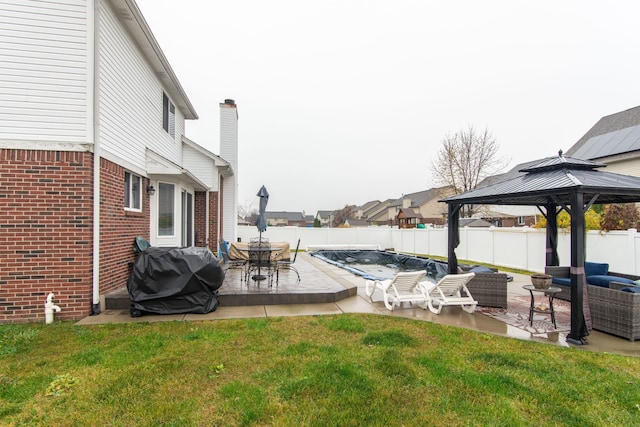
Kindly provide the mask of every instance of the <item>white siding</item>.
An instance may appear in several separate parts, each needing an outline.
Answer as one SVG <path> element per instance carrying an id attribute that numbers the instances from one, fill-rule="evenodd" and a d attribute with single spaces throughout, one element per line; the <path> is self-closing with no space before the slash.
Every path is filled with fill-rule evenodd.
<path id="1" fill-rule="evenodd" d="M 177 164 L 182 164 L 181 154 L 182 146 L 180 136 L 184 134 L 184 114 L 176 107 L 176 135 L 174 139 L 162 128 L 162 100 L 163 88 L 140 50 L 124 27 L 120 23 L 111 7 L 100 0 L 98 47 L 98 54 L 99 134 L 102 149 L 141 168 L 145 167 L 145 153 L 148 148 Z"/>
<path id="2" fill-rule="evenodd" d="M 183 148 L 183 166 L 187 169 L 202 182 L 208 186 L 213 191 L 217 191 L 218 183 L 217 179 L 218 175 L 217 168 L 215 165 L 214 160 L 204 155 L 190 146 L 184 145 Z"/>
<path id="3" fill-rule="evenodd" d="M 607 162 L 607 167 L 600 169 L 602 171 L 620 174 L 635 176 L 640 176 L 640 159 L 634 158 L 635 159 L 621 160 L 623 161 Z"/>
<path id="4" fill-rule="evenodd" d="M 3 0 L 0 4 L 0 101 L 0 139 L 35 141 L 83 143 L 90 141 L 91 124 L 87 117 L 88 112 L 87 105 L 91 102 L 87 88 L 89 80 L 88 53 L 88 18 L 87 8 L 91 3 L 84 0 L 35 1 L 31 0 Z"/>
<path id="5" fill-rule="evenodd" d="M 225 177 L 223 187 L 223 213 L 222 224 L 223 222 L 222 237 L 228 241 L 236 241 L 237 235 L 238 199 L 238 125 L 237 110 L 235 106 L 231 107 L 227 105 L 221 104 L 220 119 L 220 156 L 230 164 L 234 171 L 234 175 Z"/>

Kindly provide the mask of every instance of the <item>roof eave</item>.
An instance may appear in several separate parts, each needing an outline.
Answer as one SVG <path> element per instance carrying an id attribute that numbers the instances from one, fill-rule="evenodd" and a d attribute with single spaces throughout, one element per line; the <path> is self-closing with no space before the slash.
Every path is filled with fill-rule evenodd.
<path id="1" fill-rule="evenodd" d="M 159 45 L 136 3 L 132 0 L 110 0 L 115 10 L 120 21 L 129 31 L 131 35 L 142 51 L 149 62 L 158 79 L 160 80 L 176 105 L 183 112 L 185 119 L 190 120 L 199 119 L 196 111 L 181 85 L 178 79 Z"/>

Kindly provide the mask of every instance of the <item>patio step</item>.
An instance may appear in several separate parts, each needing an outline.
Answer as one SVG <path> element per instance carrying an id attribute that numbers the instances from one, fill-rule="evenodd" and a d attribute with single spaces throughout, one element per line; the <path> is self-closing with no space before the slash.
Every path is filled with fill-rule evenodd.
<path id="1" fill-rule="evenodd" d="M 271 287 L 262 285 L 262 287 L 252 287 L 241 289 L 235 288 L 227 289 L 221 288 L 218 295 L 220 306 L 240 306 L 294 304 L 311 304 L 336 302 L 357 294 L 357 287 L 353 286 L 349 288 L 342 286 L 329 287 L 319 290 L 301 288 L 291 289 L 279 289 L 275 285 Z M 122 288 L 105 295 L 105 310 L 130 310 L 130 298 L 126 288 Z"/>

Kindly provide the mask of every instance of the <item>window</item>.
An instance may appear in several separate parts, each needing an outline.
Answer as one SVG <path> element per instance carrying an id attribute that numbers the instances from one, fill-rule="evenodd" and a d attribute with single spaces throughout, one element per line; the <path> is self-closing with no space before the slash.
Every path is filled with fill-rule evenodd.
<path id="1" fill-rule="evenodd" d="M 158 236 L 174 236 L 174 230 L 175 216 L 174 211 L 174 192 L 175 190 L 174 185 L 165 183 L 159 183 L 158 196 Z"/>
<path id="2" fill-rule="evenodd" d="M 171 138 L 175 138 L 175 107 L 166 94 L 163 91 L 163 129 L 170 134 Z"/>
<path id="3" fill-rule="evenodd" d="M 193 195 L 183 190 L 182 195 L 182 247 L 188 247 L 193 245 L 192 239 L 193 229 Z"/>
<path id="4" fill-rule="evenodd" d="M 124 181 L 124 205 L 125 209 L 137 210 L 141 210 L 141 177 L 133 174 L 129 172 L 125 172 Z"/>
<path id="5" fill-rule="evenodd" d="M 519 216 L 517 219 L 518 226 L 519 225 L 525 225 L 525 217 L 523 216 Z"/>

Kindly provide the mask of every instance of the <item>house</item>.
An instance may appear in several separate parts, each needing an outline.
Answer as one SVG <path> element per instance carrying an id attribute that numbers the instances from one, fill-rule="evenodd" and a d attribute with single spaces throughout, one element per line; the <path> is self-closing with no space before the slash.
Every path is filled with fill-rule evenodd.
<path id="1" fill-rule="evenodd" d="M 316 212 L 315 220 L 319 221 L 321 227 L 331 227 L 331 226 L 333 219 L 333 213 L 336 211 L 330 210 L 320 210 Z"/>
<path id="2" fill-rule="evenodd" d="M 459 226 L 460 228 L 469 227 L 485 227 L 485 228 L 493 226 L 493 224 L 484 220 L 475 218 L 460 218 L 459 221 Z"/>
<path id="3" fill-rule="evenodd" d="M 350 219 L 346 219 L 343 225 L 345 227 L 350 228 L 354 228 L 358 227 L 359 228 L 364 227 L 368 227 L 369 223 L 364 219 L 360 219 L 352 218 Z"/>
<path id="4" fill-rule="evenodd" d="M 566 152 L 566 156 L 573 157 L 578 159 L 596 161 L 608 165 L 605 169 L 608 172 L 636 176 L 640 176 L 640 106 L 639 106 L 603 117 L 581 138 Z"/>
<path id="5" fill-rule="evenodd" d="M 517 227 L 532 226 L 536 224 L 540 211 L 534 206 L 485 205 L 478 205 L 474 207 L 475 212 L 473 217 L 488 222 L 497 227 Z M 477 188 L 481 188 L 514 178 L 524 174 L 523 170 L 539 162 L 539 159 L 533 161 L 525 162 L 517 165 L 508 171 L 504 173 L 488 176 L 478 184 Z"/>
<path id="6" fill-rule="evenodd" d="M 491 206 L 482 206 L 478 207 L 478 211 L 473 217 L 497 227 L 530 227 L 535 225 L 540 213 L 535 206 L 510 206 L 506 205 L 502 206 L 496 205 Z"/>
<path id="7" fill-rule="evenodd" d="M 397 216 L 401 209 L 411 208 L 417 214 L 422 216 L 419 223 L 426 224 L 444 225 L 445 217 L 442 213 L 446 206 L 444 203 L 439 202 L 439 200 L 454 194 L 453 188 L 449 186 L 434 188 L 428 190 L 407 194 L 389 204 L 387 210 L 387 215 L 397 226 Z"/>
<path id="8" fill-rule="evenodd" d="M 267 220 L 268 226 L 292 226 L 307 227 L 307 222 L 304 213 L 300 212 L 290 212 L 282 211 L 278 212 L 274 211 L 268 211 L 264 213 Z"/>
<path id="9" fill-rule="evenodd" d="M 134 0 L 56 1 L 19 0 L 3 4 L 5 24 L 0 45 L 0 189 L 0 238 L 3 260 L 0 269 L 0 323 L 43 320 L 46 295 L 53 291 L 56 303 L 63 310 L 55 316 L 64 319 L 77 319 L 100 312 L 104 294 L 126 286 L 130 263 L 134 260 L 133 243 L 136 236 L 144 237 L 156 246 L 205 246 L 215 251 L 218 237 L 235 240 L 237 209 L 235 183 L 236 158 L 226 160 L 185 137 L 185 121 L 199 118 Z M 237 109 L 234 101 L 228 100 L 221 104 L 221 153 L 237 151 Z"/>
<path id="10" fill-rule="evenodd" d="M 376 206 L 380 205 L 380 201 L 376 200 L 372 201 L 370 201 L 362 205 L 354 207 L 354 217 L 357 219 L 366 219 L 366 214 L 368 211 Z"/>
<path id="11" fill-rule="evenodd" d="M 398 212 L 396 218 L 396 222 L 399 228 L 416 228 L 418 224 L 422 224 L 423 219 L 422 215 L 418 212 L 411 208 L 401 208 Z"/>

